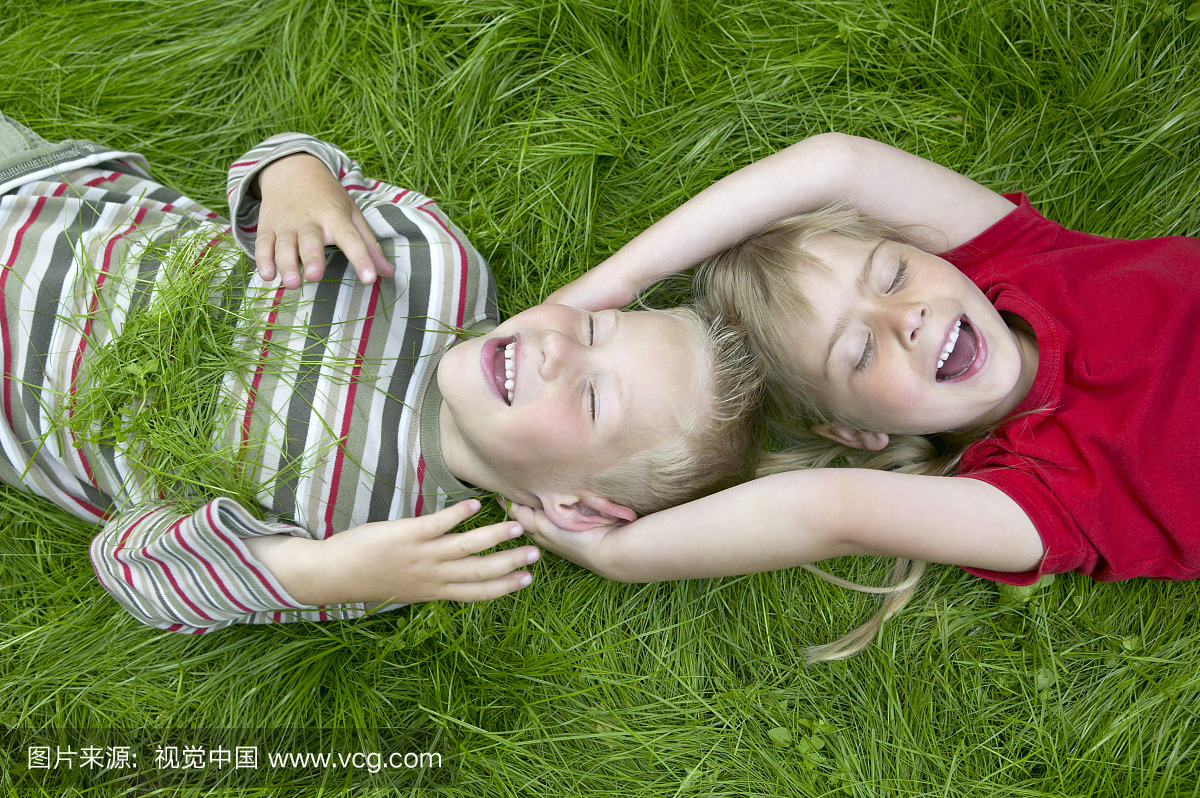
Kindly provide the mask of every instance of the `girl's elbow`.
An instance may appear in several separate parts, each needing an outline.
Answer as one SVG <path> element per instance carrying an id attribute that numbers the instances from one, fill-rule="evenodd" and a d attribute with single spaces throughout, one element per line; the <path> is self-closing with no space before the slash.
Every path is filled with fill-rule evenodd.
<path id="1" fill-rule="evenodd" d="M 794 176 L 805 187 L 805 195 L 818 206 L 842 199 L 860 171 L 864 158 L 863 139 L 837 132 L 825 132 L 802 140 L 784 151 Z"/>
<path id="2" fill-rule="evenodd" d="M 830 468 L 820 468 L 788 472 L 764 478 L 770 480 L 777 480 L 776 493 L 785 503 L 779 508 L 784 518 L 795 519 L 791 523 L 802 532 L 808 561 L 862 553 L 856 525 L 853 519 L 853 510 L 857 503 L 862 501 L 862 495 L 847 477 L 850 469 Z"/>
<path id="3" fill-rule="evenodd" d="M 815 153 L 825 163 L 843 163 L 858 156 L 862 139 L 845 133 L 832 131 L 814 135 L 800 141 L 797 146 L 801 146 L 809 151 L 810 155 Z"/>
<path id="4" fill-rule="evenodd" d="M 797 144 L 806 144 L 813 147 L 833 147 L 844 146 L 855 137 L 836 131 L 827 131 L 825 132 L 811 135 L 799 140 Z"/>

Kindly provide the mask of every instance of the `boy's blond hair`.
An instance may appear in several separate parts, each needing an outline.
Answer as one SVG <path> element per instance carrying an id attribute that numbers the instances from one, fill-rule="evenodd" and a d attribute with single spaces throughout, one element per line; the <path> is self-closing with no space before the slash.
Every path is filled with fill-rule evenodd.
<path id="1" fill-rule="evenodd" d="M 965 449 L 987 432 L 891 435 L 887 447 L 878 451 L 852 448 L 814 432 L 815 427 L 852 423 L 821 403 L 816 389 L 799 370 L 789 323 L 793 318 L 812 318 L 814 308 L 797 286 L 796 274 L 830 268 L 810 251 L 811 244 L 830 233 L 858 240 L 884 239 L 908 243 L 902 232 L 844 205 L 833 205 L 821 210 L 781 219 L 703 264 L 697 275 L 705 313 L 726 318 L 746 329 L 750 346 L 765 365 L 765 406 L 771 423 L 789 443 L 789 448 L 764 455 L 759 468 L 759 476 L 797 469 L 838 466 L 880 469 L 921 475 L 946 476 L 954 473 Z M 836 641 L 807 651 L 810 662 L 848 657 L 866 647 L 882 624 L 911 599 L 926 563 L 897 558 L 888 587 L 872 588 L 839 579 L 812 565 L 803 566 L 840 586 L 887 595 L 884 603 L 870 621 Z"/>
<path id="2" fill-rule="evenodd" d="M 761 417 L 763 370 L 749 348 L 744 330 L 721 319 L 705 319 L 692 307 L 649 311 L 672 316 L 702 336 L 701 360 L 695 383 L 697 395 L 709 398 L 709 404 L 691 418 L 675 414 L 679 429 L 669 432 L 663 441 L 648 442 L 639 452 L 589 479 L 588 489 L 626 506 L 641 516 L 681 504 L 730 487 L 754 476 L 765 437 L 765 426 Z"/>

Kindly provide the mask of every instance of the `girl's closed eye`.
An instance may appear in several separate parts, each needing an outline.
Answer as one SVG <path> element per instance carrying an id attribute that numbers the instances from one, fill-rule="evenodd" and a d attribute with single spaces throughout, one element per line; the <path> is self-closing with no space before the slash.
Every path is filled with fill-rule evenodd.
<path id="1" fill-rule="evenodd" d="M 907 257 L 900 257 L 899 264 L 895 276 L 887 292 L 891 293 L 898 289 L 905 281 L 908 275 L 909 263 Z"/>
<path id="2" fill-rule="evenodd" d="M 899 289 L 907 280 L 909 269 L 909 261 L 907 257 L 900 257 L 897 269 L 893 279 L 887 290 L 888 295 Z M 869 332 L 861 355 L 854 367 L 854 372 L 859 373 L 866 369 L 873 357 L 874 345 L 874 338 Z"/>
<path id="3" fill-rule="evenodd" d="M 862 372 L 869 364 L 872 358 L 874 349 L 874 338 L 869 332 L 864 346 L 862 354 L 854 367 L 855 373 Z"/>

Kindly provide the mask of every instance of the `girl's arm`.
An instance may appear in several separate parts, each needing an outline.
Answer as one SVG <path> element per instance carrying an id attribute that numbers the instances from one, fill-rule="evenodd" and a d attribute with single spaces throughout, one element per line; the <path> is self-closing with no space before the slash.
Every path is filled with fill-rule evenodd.
<path id="1" fill-rule="evenodd" d="M 1007 214 L 1014 206 L 1002 196 L 949 169 L 877 141 L 835 133 L 826 133 L 809 138 L 752 164 L 716 182 L 647 229 L 598 266 L 552 294 L 547 300 L 594 310 L 626 305 L 653 282 L 691 267 L 737 243 L 770 222 L 841 201 L 883 221 L 902 227 L 920 248 L 937 254 L 965 243 Z"/>
<path id="2" fill-rule="evenodd" d="M 577 533 L 556 529 L 538 512 L 515 506 L 513 514 L 538 544 L 606 577 L 620 581 L 639 582 L 724 576 L 776 570 L 843 555 L 884 555 L 1018 573 L 1036 568 L 1043 554 L 1041 540 L 1029 518 L 1011 498 L 990 484 L 969 478 L 916 476 L 864 469 L 815 469 L 788 472 L 758 479 L 684 505 L 647 516 L 623 527 Z"/>

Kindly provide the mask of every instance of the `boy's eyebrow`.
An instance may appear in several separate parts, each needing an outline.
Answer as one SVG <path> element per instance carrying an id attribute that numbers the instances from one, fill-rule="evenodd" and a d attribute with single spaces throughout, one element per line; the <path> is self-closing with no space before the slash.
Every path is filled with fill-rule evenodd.
<path id="1" fill-rule="evenodd" d="M 612 381 L 617 383 L 617 407 L 621 409 L 617 420 L 623 419 L 625 415 L 625 384 L 618 374 L 617 379 Z M 620 332 L 620 318 L 622 318 L 622 313 L 613 307 L 612 316 L 612 339 L 616 340 L 618 332 Z"/>
<path id="2" fill-rule="evenodd" d="M 616 388 L 618 415 L 616 421 L 617 425 L 620 426 L 626 413 L 626 395 L 622 379 L 619 373 L 614 375 L 613 382 Z M 613 309 L 613 316 L 614 320 L 610 340 L 615 340 L 619 332 L 621 322 L 623 315 L 621 311 L 617 309 Z"/>
<path id="3" fill-rule="evenodd" d="M 827 350 L 825 362 L 825 368 L 826 378 L 829 374 L 829 365 L 833 350 L 839 338 L 845 333 L 850 321 L 851 312 L 847 310 L 838 320 L 833 329 Z M 864 292 L 869 278 L 875 256 L 879 248 L 883 246 L 888 240 L 881 239 L 867 255 L 862 269 L 856 281 L 856 289 L 860 294 Z"/>

